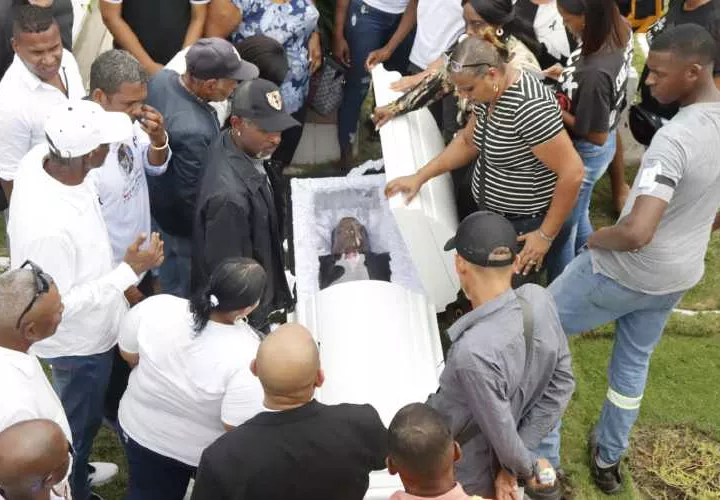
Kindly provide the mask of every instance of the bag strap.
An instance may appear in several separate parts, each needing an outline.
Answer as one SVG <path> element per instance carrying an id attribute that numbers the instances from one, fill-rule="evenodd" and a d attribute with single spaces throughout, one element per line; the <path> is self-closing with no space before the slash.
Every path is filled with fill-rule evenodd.
<path id="1" fill-rule="evenodd" d="M 523 297 L 516 295 L 522 310 L 523 328 L 523 334 L 525 342 L 525 349 L 526 355 L 521 384 L 526 378 L 532 361 L 533 353 L 533 341 L 534 321 L 531 304 Z M 480 433 L 480 426 L 472 418 L 455 438 L 455 441 L 462 447 L 468 442 Z"/>

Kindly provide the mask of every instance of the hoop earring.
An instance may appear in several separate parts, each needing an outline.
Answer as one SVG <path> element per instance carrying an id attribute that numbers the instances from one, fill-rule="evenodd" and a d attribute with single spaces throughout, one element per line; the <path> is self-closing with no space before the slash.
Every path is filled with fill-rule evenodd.
<path id="1" fill-rule="evenodd" d="M 497 83 L 494 83 L 493 86 L 493 91 L 496 95 L 498 93 L 499 89 L 499 87 Z"/>
<path id="2" fill-rule="evenodd" d="M 502 37 L 504 35 L 504 31 L 502 27 L 498 27 L 496 30 L 496 36 L 498 37 Z"/>

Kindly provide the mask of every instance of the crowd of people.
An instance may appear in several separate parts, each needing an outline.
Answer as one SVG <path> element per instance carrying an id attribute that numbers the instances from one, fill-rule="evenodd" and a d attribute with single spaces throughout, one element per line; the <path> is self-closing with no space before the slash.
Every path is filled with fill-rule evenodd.
<path id="1" fill-rule="evenodd" d="M 0 180 L 12 269 L 0 278 L 0 500 L 101 500 L 94 488 L 114 479 L 117 465 L 90 461 L 95 438 L 104 423 L 115 433 L 128 459 L 128 500 L 183 500 L 192 481 L 192 499 L 363 499 L 371 472 L 386 469 L 404 485 L 391 499 L 521 498 L 562 498 L 560 424 L 575 387 L 567 337 L 615 320 L 616 328 L 603 409 L 589 438 L 591 472 L 600 491 L 611 495 L 624 487 L 619 465 L 641 406 L 651 355 L 676 304 L 702 277 L 710 233 L 720 227 L 720 89 L 719 0 L 672 0 L 668 12 L 650 29 L 650 49 L 640 85 L 645 112 L 663 116 L 631 187 L 626 185 L 617 125 L 626 106 L 634 42 L 632 30 L 612 0 L 336 0 L 332 40 L 323 48 L 315 3 L 309 0 L 200 0 L 180 1 L 100 0 L 100 11 L 116 47 L 93 60 L 87 87 L 72 52 L 72 4 L 66 0 L 13 0 L 0 4 L 4 23 L 0 30 Z M 443 249 L 451 252 L 468 311 L 446 331 L 451 341 L 436 394 L 400 409 L 387 428 L 371 404 L 325 405 L 314 398 L 326 379 L 314 333 L 291 321 L 271 328 L 294 304 L 287 273 L 285 183 L 278 174 L 291 162 L 302 132 L 311 77 L 329 52 L 348 70 L 337 122 L 342 164 L 349 163 L 372 66 L 382 63 L 406 75 L 393 85 L 404 95 L 371 115 L 378 128 L 410 111 L 428 106 L 449 144 L 443 152 L 411 176 L 390 180 L 384 193 L 412 200 L 430 179 L 451 172 L 462 222 Z M 622 210 L 616 225 L 592 231 L 589 215 L 593 186 L 608 169 Z"/>

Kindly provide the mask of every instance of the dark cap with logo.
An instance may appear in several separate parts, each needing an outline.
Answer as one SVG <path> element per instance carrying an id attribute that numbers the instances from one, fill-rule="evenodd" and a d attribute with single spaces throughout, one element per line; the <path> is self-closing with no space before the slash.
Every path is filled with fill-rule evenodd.
<path id="1" fill-rule="evenodd" d="M 289 128 L 300 126 L 299 122 L 286 112 L 282 97 L 278 86 L 268 80 L 257 79 L 240 83 L 235 91 L 232 101 L 232 115 L 249 120 L 266 132 L 281 132 Z"/>
<path id="2" fill-rule="evenodd" d="M 479 211 L 468 216 L 460 223 L 455 236 L 448 241 L 444 248 L 445 252 L 455 248 L 459 255 L 469 262 L 482 267 L 504 267 L 512 264 L 517 254 L 517 234 L 511 223 L 501 215 L 487 211 Z M 512 255 L 502 260 L 491 259 L 491 254 L 500 249 L 508 249 Z"/>
<path id="3" fill-rule="evenodd" d="M 186 55 L 187 72 L 192 76 L 201 80 L 220 79 L 227 79 L 241 81 L 250 80 L 258 77 L 259 71 L 255 65 L 241 59 L 235 47 L 229 41 L 219 38 L 213 37 L 201 39 L 191 46 Z"/>

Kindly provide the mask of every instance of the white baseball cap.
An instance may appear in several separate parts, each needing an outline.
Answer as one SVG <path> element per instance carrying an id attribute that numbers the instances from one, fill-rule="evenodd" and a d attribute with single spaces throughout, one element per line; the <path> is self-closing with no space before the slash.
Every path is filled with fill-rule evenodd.
<path id="1" fill-rule="evenodd" d="M 98 104 L 89 100 L 74 100 L 65 103 L 53 110 L 45 125 L 45 132 L 51 151 L 63 158 L 76 158 L 81 157 L 91 152 L 101 145 L 122 141 L 131 137 L 133 133 L 133 127 L 131 119 L 125 112 L 107 112 Z"/>

